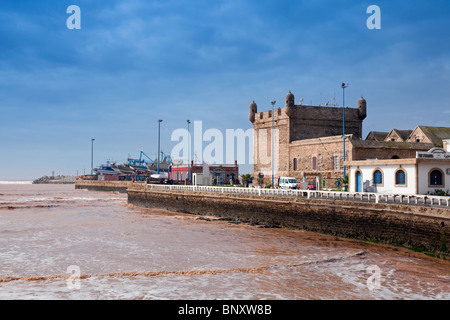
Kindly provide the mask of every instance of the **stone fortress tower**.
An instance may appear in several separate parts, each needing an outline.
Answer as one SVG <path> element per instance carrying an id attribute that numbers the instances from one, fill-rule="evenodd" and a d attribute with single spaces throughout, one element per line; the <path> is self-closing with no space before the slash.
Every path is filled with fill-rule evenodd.
<path id="1" fill-rule="evenodd" d="M 273 157 L 274 182 L 277 186 L 277 179 L 281 176 L 295 177 L 300 181 L 319 181 L 320 187 L 329 188 L 336 188 L 336 181 L 344 176 L 344 157 L 343 120 L 345 111 L 345 161 L 372 159 L 414 158 L 417 151 L 428 151 L 433 145 L 422 140 L 413 142 L 409 139 L 404 141 L 382 141 L 371 139 L 362 140 L 362 124 L 367 115 L 367 101 L 362 97 L 358 100 L 356 108 L 346 107 L 311 106 L 302 104 L 302 99 L 296 105 L 294 94 L 289 91 L 285 97 L 285 103 L 284 107 L 271 110 L 258 113 L 255 101 L 250 104 L 249 111 L 249 119 L 253 126 L 253 175 L 255 179 L 261 171 L 264 175 L 264 184 L 270 184 L 272 173 L 272 159 Z M 274 151 L 272 156 L 272 124 L 274 129 Z"/>
<path id="2" fill-rule="evenodd" d="M 300 104 L 295 105 L 293 93 L 289 92 L 285 98 L 285 104 L 284 108 L 275 110 L 275 117 L 274 121 L 287 125 L 289 133 L 289 142 L 299 140 L 339 135 L 343 134 L 343 111 L 342 107 L 309 106 Z M 346 135 L 352 135 L 358 138 L 362 138 L 362 123 L 367 115 L 367 104 L 365 99 L 361 97 L 358 102 L 358 108 L 345 108 L 345 131 Z M 257 113 L 257 105 L 254 101 L 250 104 L 249 111 L 249 119 L 253 124 L 255 130 L 263 128 L 271 128 L 271 111 Z"/>
<path id="3" fill-rule="evenodd" d="M 313 172 L 317 169 L 318 159 L 311 158 L 320 150 L 327 147 L 316 139 L 334 137 L 333 142 L 334 146 L 330 148 L 329 157 L 334 159 L 328 161 L 342 161 L 343 107 L 312 106 L 295 103 L 295 95 L 290 91 L 286 94 L 284 107 L 275 109 L 272 116 L 272 110 L 257 113 L 257 104 L 253 101 L 249 107 L 249 120 L 253 123 L 254 135 L 254 159 L 253 176 L 257 176 L 259 172 L 263 172 L 265 176 L 265 183 L 271 183 L 271 165 L 272 119 L 274 128 L 274 162 L 275 180 L 280 176 L 295 176 L 302 179 L 296 171 L 300 170 L 304 177 L 306 172 Z M 358 102 L 358 108 L 345 108 L 345 135 L 357 139 L 362 139 L 362 123 L 367 115 L 367 104 L 365 99 L 361 98 Z M 342 168 L 343 163 L 336 163 L 330 170 L 335 171 L 336 168 Z M 332 175 L 337 178 L 336 172 Z M 307 147 L 303 147 L 306 143 Z M 316 161 L 313 165 L 312 161 Z"/>

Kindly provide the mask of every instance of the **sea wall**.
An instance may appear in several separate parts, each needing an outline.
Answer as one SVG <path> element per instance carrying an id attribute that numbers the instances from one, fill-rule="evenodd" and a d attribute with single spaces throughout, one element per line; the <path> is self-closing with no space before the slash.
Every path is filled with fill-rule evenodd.
<path id="1" fill-rule="evenodd" d="M 129 187 L 134 186 L 136 190 L 140 188 L 145 188 L 146 184 L 142 182 L 122 181 L 108 181 L 86 180 L 77 180 L 75 183 L 75 189 L 85 189 L 95 191 L 114 191 L 122 193 L 126 193 Z"/>
<path id="2" fill-rule="evenodd" d="M 450 239 L 450 209 L 411 205 L 378 203 L 325 199 L 310 199 L 304 198 L 211 193 L 207 192 L 163 190 L 148 190 L 142 186 L 131 186 L 128 190 L 128 202 L 136 206 L 165 209 L 172 211 L 207 216 L 214 216 L 247 223 L 278 227 L 296 228 L 309 231 L 329 234 L 337 236 L 380 242 L 418 248 L 431 251 L 449 252 L 447 243 Z"/>
<path id="3" fill-rule="evenodd" d="M 74 176 L 65 176 L 60 175 L 56 176 L 44 176 L 34 180 L 32 184 L 74 184 L 77 178 Z"/>

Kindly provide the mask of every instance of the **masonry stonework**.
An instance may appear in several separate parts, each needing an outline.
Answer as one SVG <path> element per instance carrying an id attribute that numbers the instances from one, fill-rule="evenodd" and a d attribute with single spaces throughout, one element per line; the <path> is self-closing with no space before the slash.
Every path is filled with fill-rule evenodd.
<path id="1" fill-rule="evenodd" d="M 343 108 L 323 106 L 307 106 L 294 103 L 294 95 L 290 92 L 286 95 L 285 107 L 272 110 L 257 113 L 257 106 L 254 101 L 250 104 L 249 113 L 249 120 L 253 123 L 254 135 L 253 151 L 254 155 L 253 176 L 257 177 L 260 172 L 264 174 L 263 184 L 271 184 L 273 163 L 274 183 L 276 186 L 278 177 L 285 176 L 295 177 L 300 181 L 306 181 L 319 179 L 321 188 L 337 188 L 337 179 L 344 178 L 344 169 Z M 415 156 L 416 151 L 426 151 L 433 147 L 433 144 L 427 142 L 392 141 L 362 140 L 362 123 L 367 114 L 367 104 L 365 99 L 358 99 L 358 108 L 345 108 L 345 161 L 372 159 L 410 158 Z M 272 161 L 272 142 L 273 148 L 273 162 Z M 273 143 L 272 140 L 272 125 L 273 129 Z"/>
<path id="2" fill-rule="evenodd" d="M 243 194 L 236 195 L 189 191 L 161 190 L 148 190 L 132 187 L 128 191 L 128 203 L 142 207 L 165 209 L 172 211 L 199 215 L 214 216 L 241 222 L 266 225 L 276 227 L 292 227 L 308 231 L 325 233 L 339 236 L 422 248 L 427 250 L 436 251 L 447 250 L 445 244 L 450 238 L 450 209 L 414 206 L 395 204 L 356 203 L 351 201 L 326 199 L 308 199 L 293 197 L 278 197 L 247 195 Z"/>

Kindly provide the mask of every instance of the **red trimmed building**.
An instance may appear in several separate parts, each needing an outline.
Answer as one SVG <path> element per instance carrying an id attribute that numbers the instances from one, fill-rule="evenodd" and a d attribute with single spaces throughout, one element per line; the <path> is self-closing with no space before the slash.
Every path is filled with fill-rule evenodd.
<path id="1" fill-rule="evenodd" d="M 231 179 L 235 184 L 239 178 L 239 167 L 236 160 L 234 164 L 214 164 L 210 165 L 202 164 L 194 164 L 192 160 L 189 169 L 187 164 L 181 164 L 179 165 L 173 164 L 169 173 L 169 179 L 176 181 L 185 181 L 188 176 L 188 168 L 191 182 L 193 173 L 203 174 L 205 169 L 211 176 L 213 184 L 230 184 Z"/>

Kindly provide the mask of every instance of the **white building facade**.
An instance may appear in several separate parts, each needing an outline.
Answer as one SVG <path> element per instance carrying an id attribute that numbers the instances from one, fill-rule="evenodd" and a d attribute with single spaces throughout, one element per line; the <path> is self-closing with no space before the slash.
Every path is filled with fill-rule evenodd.
<path id="1" fill-rule="evenodd" d="M 417 152 L 416 158 L 408 159 L 363 160 L 349 162 L 349 192 L 372 192 L 386 194 L 402 194 L 406 195 L 421 194 L 435 194 L 437 190 L 442 190 L 449 193 L 450 185 L 450 153 L 441 148 L 434 148 L 426 152 Z"/>

